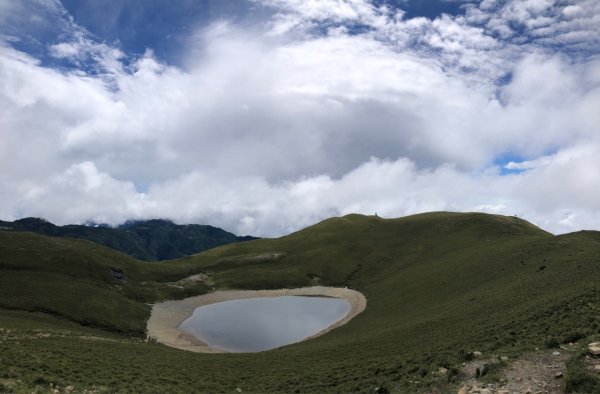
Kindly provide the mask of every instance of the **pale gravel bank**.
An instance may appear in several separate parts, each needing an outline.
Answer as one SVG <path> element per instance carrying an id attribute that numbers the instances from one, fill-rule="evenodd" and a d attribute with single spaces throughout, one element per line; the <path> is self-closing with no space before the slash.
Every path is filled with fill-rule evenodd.
<path id="1" fill-rule="evenodd" d="M 317 286 L 311 287 L 292 289 L 264 290 L 254 290 L 248 291 L 240 290 L 220 291 L 176 301 L 170 301 L 154 304 L 151 315 L 147 325 L 148 337 L 153 338 L 165 345 L 184 350 L 205 353 L 223 353 L 223 350 L 211 348 L 190 334 L 180 331 L 178 328 L 183 321 L 192 315 L 194 310 L 201 306 L 229 300 L 262 297 L 295 296 L 322 296 L 342 298 L 346 299 L 351 304 L 351 310 L 345 317 L 334 324 L 307 339 L 316 337 L 345 324 L 365 309 L 366 305 L 366 298 L 359 292 L 344 288 L 339 288 Z"/>

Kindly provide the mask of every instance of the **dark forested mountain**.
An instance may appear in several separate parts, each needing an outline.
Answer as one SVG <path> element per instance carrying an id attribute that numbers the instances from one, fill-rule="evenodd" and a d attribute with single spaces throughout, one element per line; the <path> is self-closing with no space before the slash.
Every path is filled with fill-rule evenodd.
<path id="1" fill-rule="evenodd" d="M 185 225 L 177 225 L 170 221 L 158 219 L 139 221 L 129 221 L 117 227 L 110 227 L 106 225 L 89 226 L 85 225 L 73 225 L 57 226 L 41 218 L 25 218 L 11 222 L 0 221 L 0 230 L 27 231 L 49 236 L 78 238 L 92 241 L 119 251 L 141 260 L 152 261 L 173 259 L 197 253 L 218 246 L 235 242 L 251 240 L 257 238 L 249 236 L 240 237 L 219 228 L 208 225 L 189 224 Z"/>

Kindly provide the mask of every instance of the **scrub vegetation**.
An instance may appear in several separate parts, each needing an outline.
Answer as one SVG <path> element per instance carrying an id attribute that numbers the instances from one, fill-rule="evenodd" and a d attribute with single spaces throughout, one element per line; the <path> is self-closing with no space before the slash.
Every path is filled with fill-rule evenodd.
<path id="1" fill-rule="evenodd" d="M 165 392 L 311 392 L 383 392 L 456 391 L 462 363 L 472 359 L 474 351 L 515 357 L 522 353 L 598 335 L 600 320 L 600 233 L 585 231 L 556 237 L 516 217 L 439 212 L 394 219 L 357 215 L 333 218 L 284 237 L 231 244 L 177 260 L 154 263 L 142 262 L 91 242 L 10 231 L 0 232 L 0 391 L 74 386 L 75 390 Z M 145 340 L 145 324 L 153 301 L 188 297 L 215 289 L 266 289 L 302 287 L 311 285 L 348 286 L 363 293 L 368 301 L 366 310 L 344 326 L 313 340 L 256 354 L 197 354 L 174 349 Z M 567 380 L 574 388 L 596 384 L 577 371 L 580 362 L 573 359 Z M 199 273 L 202 280 L 181 280 Z M 437 374 L 441 366 L 450 372 Z"/>

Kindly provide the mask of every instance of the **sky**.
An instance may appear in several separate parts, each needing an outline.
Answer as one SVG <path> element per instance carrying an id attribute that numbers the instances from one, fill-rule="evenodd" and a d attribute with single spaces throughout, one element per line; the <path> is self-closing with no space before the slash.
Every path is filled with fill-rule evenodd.
<path id="1" fill-rule="evenodd" d="M 0 0 L 0 220 L 12 220 L 29 216 L 42 217 L 58 224 L 95 222 L 116 225 L 130 219 L 165 218 L 180 223 L 212 224 L 241 235 L 281 236 L 329 217 L 355 213 L 393 217 L 438 210 L 518 215 L 555 234 L 588 229 L 600 230 L 600 3 L 596 0 L 172 0 Z"/>

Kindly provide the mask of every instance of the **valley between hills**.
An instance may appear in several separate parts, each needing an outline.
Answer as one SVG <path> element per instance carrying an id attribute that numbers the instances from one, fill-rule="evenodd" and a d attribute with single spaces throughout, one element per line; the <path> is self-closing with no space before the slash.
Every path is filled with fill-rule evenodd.
<path id="1" fill-rule="evenodd" d="M 396 393 L 425 393 L 600 392 L 599 360 L 587 344 L 600 340 L 600 232 L 585 231 L 555 236 L 520 218 L 476 213 L 437 212 L 392 219 L 354 214 L 329 219 L 278 239 L 236 239 L 201 252 L 163 261 L 143 261 L 89 240 L 38 234 L 16 228 L 0 230 L 0 392 L 102 392 L 315 393 L 331 392 Z M 294 289 L 313 286 L 347 287 L 363 294 L 367 301 L 365 310 L 342 326 L 310 340 L 259 353 L 196 353 L 173 348 L 147 338 L 147 324 L 154 303 L 189 298 L 218 291 Z"/>

